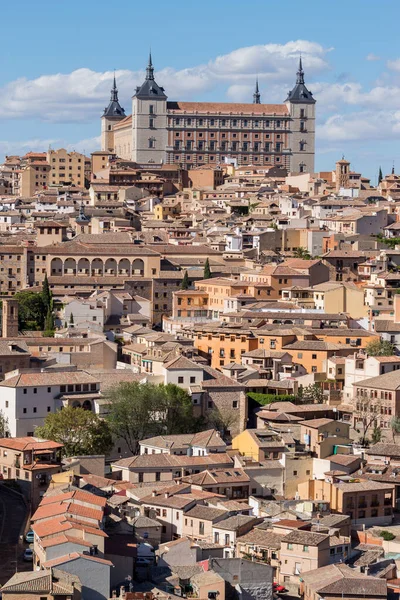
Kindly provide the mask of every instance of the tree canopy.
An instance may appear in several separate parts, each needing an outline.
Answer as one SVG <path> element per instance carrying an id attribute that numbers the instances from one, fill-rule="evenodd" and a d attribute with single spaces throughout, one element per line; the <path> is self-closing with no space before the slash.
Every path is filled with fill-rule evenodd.
<path id="1" fill-rule="evenodd" d="M 41 292 L 35 292 L 27 290 L 17 292 L 14 297 L 18 302 L 19 314 L 19 330 L 29 330 L 40 331 L 45 329 L 47 334 L 51 336 L 54 329 L 53 298 L 46 274 Z"/>
<path id="2" fill-rule="evenodd" d="M 370 342 L 366 346 L 366 353 L 371 356 L 392 356 L 394 353 L 394 345 L 388 341 L 384 340 L 375 340 Z"/>
<path id="3" fill-rule="evenodd" d="M 111 429 L 115 436 L 121 437 L 126 443 L 129 449 L 133 454 L 137 453 L 139 446 L 139 441 L 147 437 L 164 434 L 171 434 L 195 432 L 198 427 L 198 422 L 193 416 L 191 398 L 185 390 L 173 384 L 163 385 L 158 385 L 147 383 L 142 384 L 135 382 L 126 382 L 112 388 L 109 393 L 110 401 L 108 419 Z"/>
<path id="4" fill-rule="evenodd" d="M 82 408 L 74 408 L 69 406 L 55 413 L 51 413 L 47 415 L 43 426 L 36 428 L 35 433 L 36 436 L 55 441 L 64 444 L 64 454 L 67 456 L 101 454 L 106 454 L 110 452 L 113 446 L 113 439 L 110 426 L 107 421 L 103 420 L 97 415 Z"/>

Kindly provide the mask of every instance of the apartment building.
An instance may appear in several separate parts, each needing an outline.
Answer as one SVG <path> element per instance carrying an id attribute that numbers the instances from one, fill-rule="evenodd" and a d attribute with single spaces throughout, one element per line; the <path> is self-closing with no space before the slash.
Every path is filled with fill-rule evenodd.
<path id="1" fill-rule="evenodd" d="M 66 185 L 73 185 L 84 188 L 85 184 L 85 164 L 86 156 L 75 151 L 69 152 L 63 148 L 57 150 L 49 149 L 47 153 L 47 162 L 51 168 L 49 175 L 49 184 L 57 186 Z"/>
<path id="2" fill-rule="evenodd" d="M 349 515 L 353 524 L 360 526 L 389 525 L 393 520 L 394 493 L 395 487 L 394 485 L 367 480 L 356 479 L 352 480 L 333 478 L 333 481 L 323 480 L 310 480 L 298 484 L 298 493 L 301 499 L 324 500 L 330 503 L 331 512 Z"/>
<path id="3" fill-rule="evenodd" d="M 33 511 L 37 508 L 53 474 L 61 472 L 62 468 L 61 461 L 61 451 L 64 444 L 32 437 L 18 437 L 14 438 L 0 438 L 0 480 L 16 480 L 20 486 Z"/>

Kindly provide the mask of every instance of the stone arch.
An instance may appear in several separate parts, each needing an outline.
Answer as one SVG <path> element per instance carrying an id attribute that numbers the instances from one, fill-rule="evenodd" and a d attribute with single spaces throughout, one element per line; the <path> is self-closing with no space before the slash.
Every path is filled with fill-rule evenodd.
<path id="1" fill-rule="evenodd" d="M 138 258 L 134 260 L 132 264 L 132 274 L 137 275 L 144 275 L 144 262 L 142 259 L 138 259 Z"/>
<path id="2" fill-rule="evenodd" d="M 74 400 L 71 405 L 73 409 L 74 408 L 80 408 L 81 406 L 80 402 L 78 400 Z"/>
<path id="3" fill-rule="evenodd" d="M 84 400 L 84 401 L 81 406 L 84 410 L 92 411 L 92 402 L 89 400 Z"/>
<path id="4" fill-rule="evenodd" d="M 125 258 L 121 258 L 119 262 L 118 267 L 118 274 L 121 275 L 130 275 L 131 271 L 131 265 L 129 259 Z"/>
<path id="5" fill-rule="evenodd" d="M 85 258 L 80 258 L 78 261 L 77 271 L 78 275 L 90 274 L 90 263 L 89 259 Z"/>
<path id="6" fill-rule="evenodd" d="M 76 261 L 73 257 L 69 257 L 64 260 L 64 275 L 72 274 L 76 275 Z"/>
<path id="7" fill-rule="evenodd" d="M 102 276 L 104 272 L 104 267 L 103 260 L 97 257 L 92 260 L 91 267 L 91 272 L 92 276 L 100 275 Z"/>
<path id="8" fill-rule="evenodd" d="M 51 275 L 55 276 L 59 275 L 59 276 L 63 274 L 63 262 L 61 258 L 57 257 L 52 259 L 51 264 Z"/>
<path id="9" fill-rule="evenodd" d="M 284 320 L 284 324 L 286 324 L 293 325 L 293 321 L 289 319 L 285 319 L 287 320 Z"/>
<path id="10" fill-rule="evenodd" d="M 109 258 L 105 261 L 104 268 L 104 274 L 107 275 L 116 275 L 117 273 L 117 261 L 113 258 Z"/>

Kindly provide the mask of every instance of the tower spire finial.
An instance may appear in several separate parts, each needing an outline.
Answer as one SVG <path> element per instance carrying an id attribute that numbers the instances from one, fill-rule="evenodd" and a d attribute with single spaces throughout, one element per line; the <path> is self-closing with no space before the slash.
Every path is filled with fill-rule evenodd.
<path id="1" fill-rule="evenodd" d="M 118 91 L 116 83 L 116 79 L 115 70 L 114 68 L 113 85 L 113 86 L 111 90 L 111 99 L 110 97 L 111 102 L 118 102 Z"/>
<path id="2" fill-rule="evenodd" d="M 259 90 L 258 80 L 258 76 L 257 75 L 256 82 L 255 91 L 253 95 L 253 103 L 256 104 L 260 104 L 261 102 L 261 96 Z"/>
<path id="3" fill-rule="evenodd" d="M 154 70 L 152 62 L 151 47 L 149 53 L 148 65 L 146 69 L 146 80 L 153 80 L 154 78 Z"/>
<path id="4" fill-rule="evenodd" d="M 393 161 L 391 174 L 394 175 L 395 173 L 395 166 L 394 161 Z"/>
<path id="5" fill-rule="evenodd" d="M 299 59 L 299 64 L 297 74 L 297 79 L 296 83 L 299 84 L 304 84 L 304 73 L 302 64 L 302 60 L 301 53 Z"/>

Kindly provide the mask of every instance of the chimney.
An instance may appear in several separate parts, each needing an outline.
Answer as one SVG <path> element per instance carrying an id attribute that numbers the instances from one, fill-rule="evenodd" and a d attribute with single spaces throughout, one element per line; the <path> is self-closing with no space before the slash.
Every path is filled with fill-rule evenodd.
<path id="1" fill-rule="evenodd" d="M 170 495 L 169 492 L 165 492 L 164 495 L 165 498 L 169 498 Z"/>
<path id="2" fill-rule="evenodd" d="M 112 599 L 117 598 L 116 591 L 117 590 L 113 590 L 112 593 Z"/>
<path id="3" fill-rule="evenodd" d="M 155 497 L 157 495 L 157 491 L 155 490 L 153 490 L 152 493 L 152 497 Z"/>
<path id="4" fill-rule="evenodd" d="M 120 598 L 125 598 L 125 586 L 121 585 L 123 586 L 120 586 Z"/>

